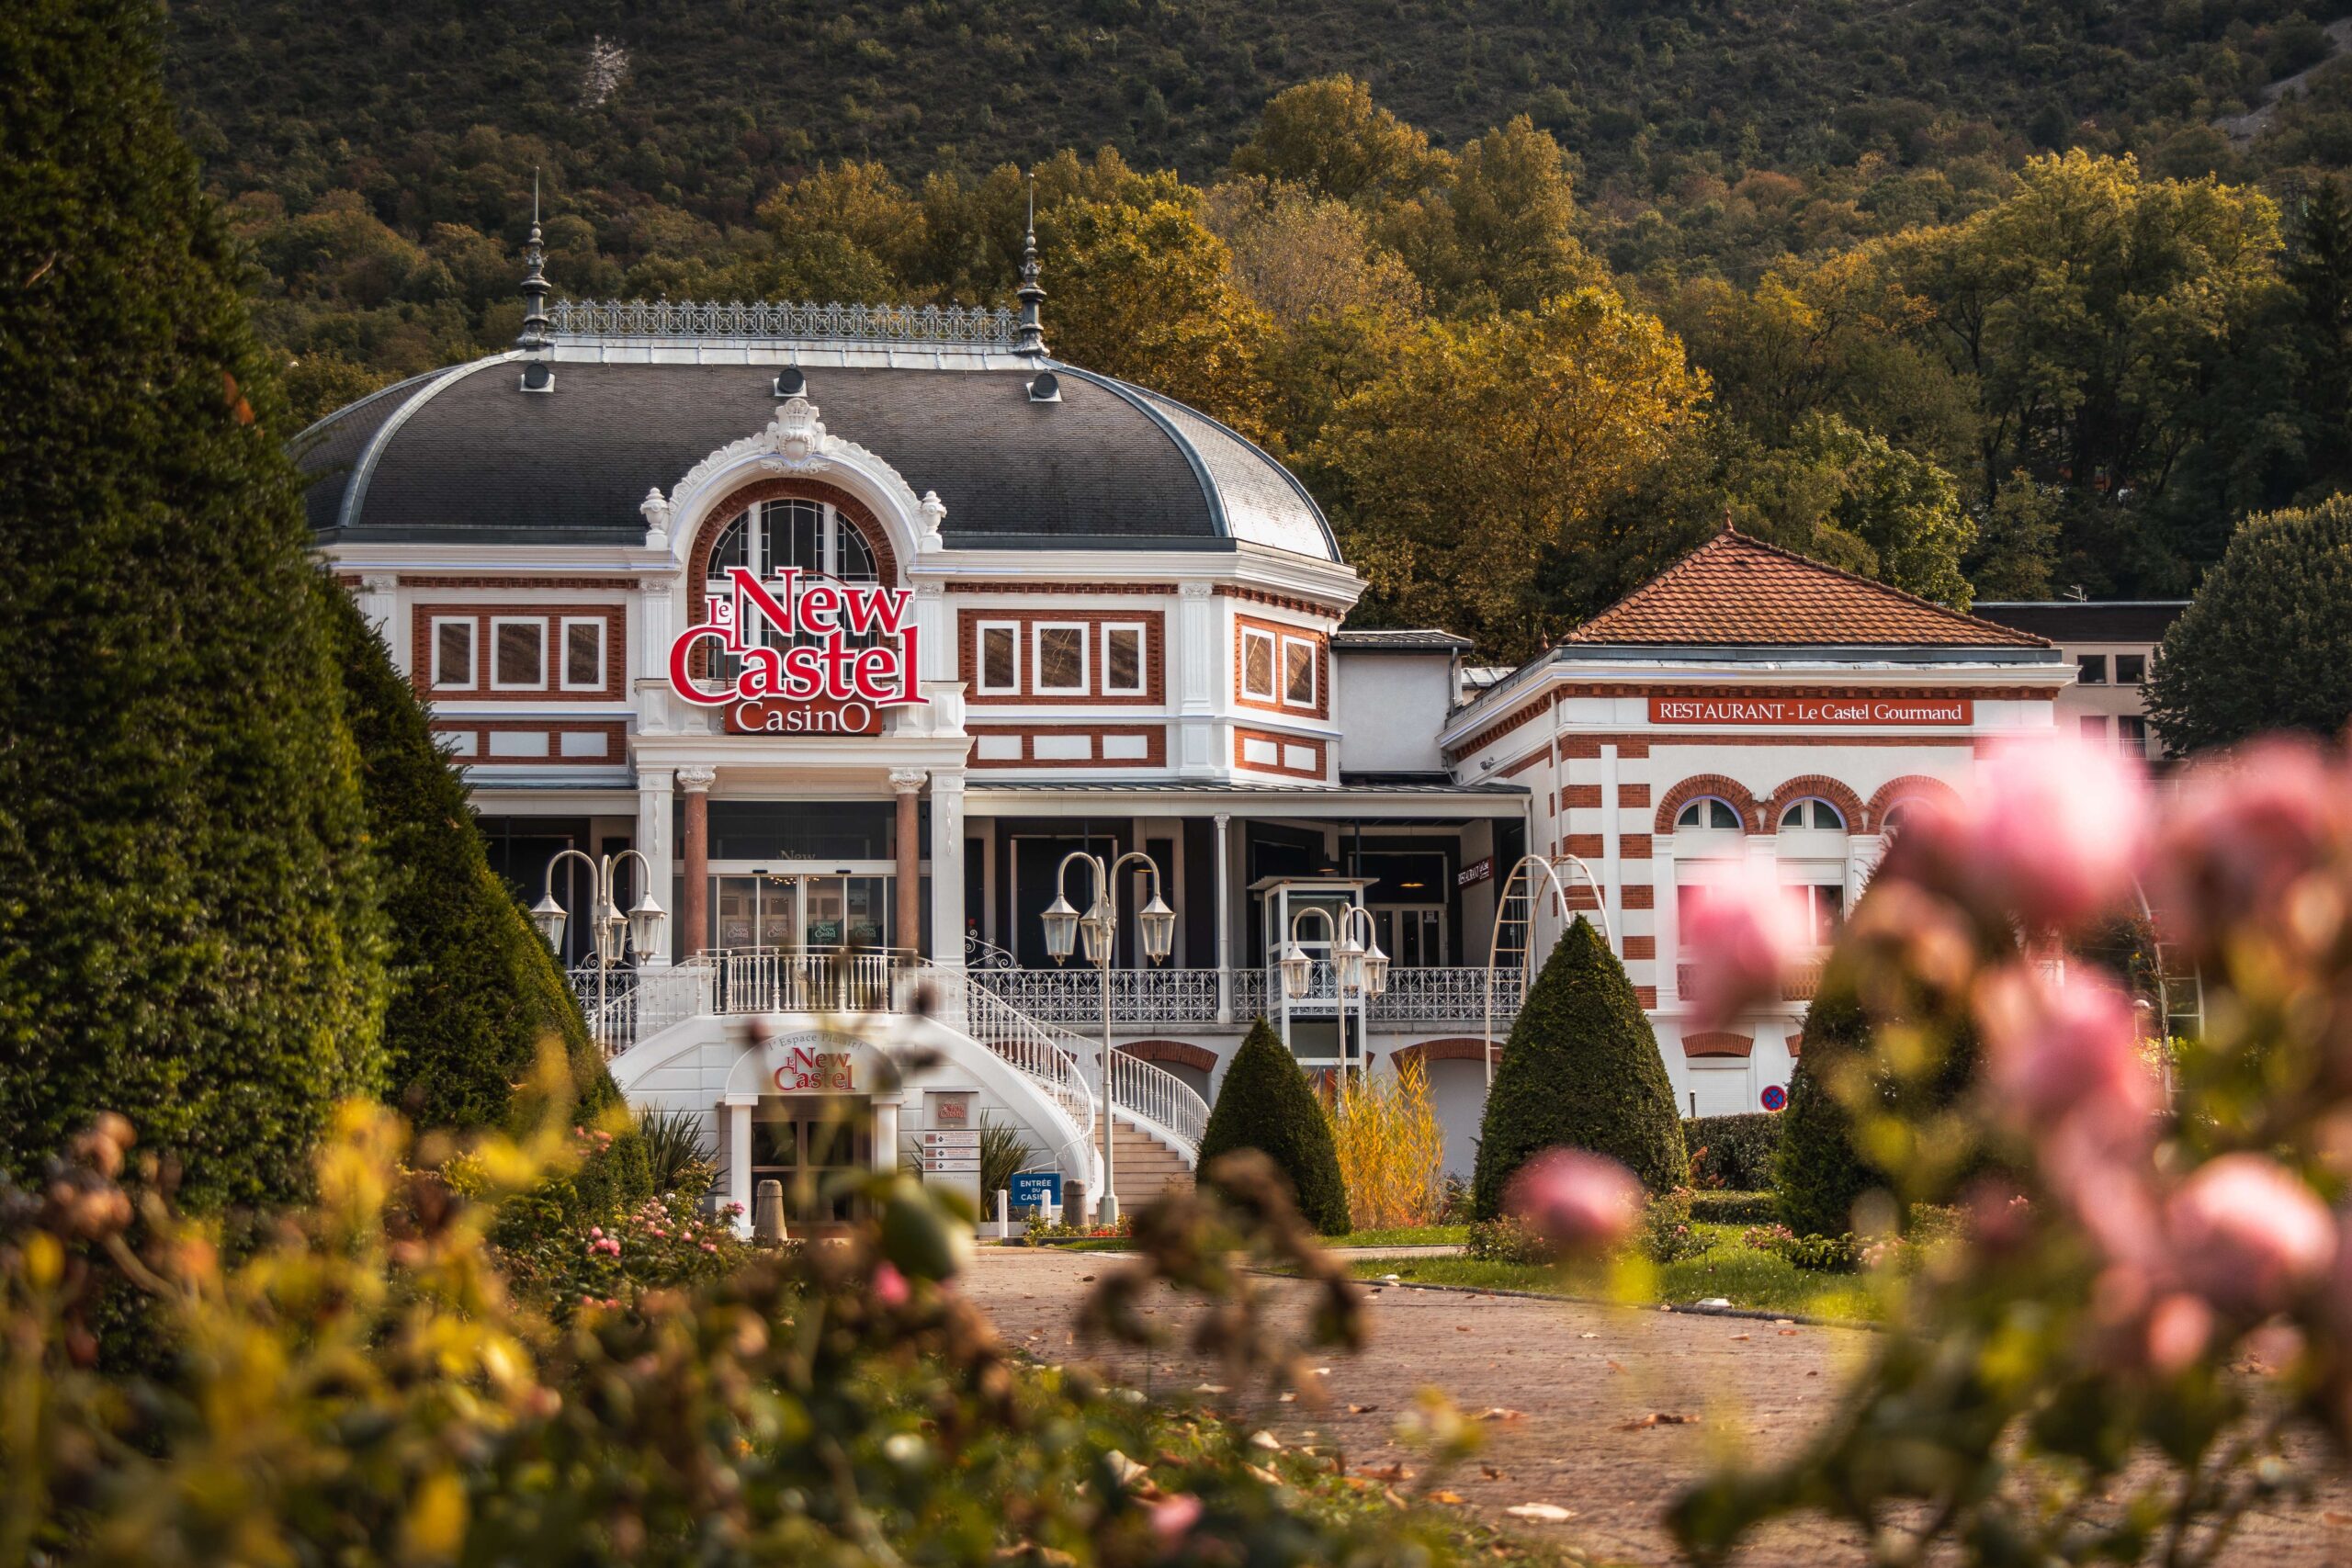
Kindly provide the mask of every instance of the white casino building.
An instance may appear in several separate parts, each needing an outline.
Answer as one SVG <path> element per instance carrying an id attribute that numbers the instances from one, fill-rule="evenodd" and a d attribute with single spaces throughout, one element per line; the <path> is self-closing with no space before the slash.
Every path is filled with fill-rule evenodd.
<path id="1" fill-rule="evenodd" d="M 1100 1192 L 1102 1118 L 1114 1133 L 1115 1189 L 1129 1206 L 1187 1172 L 1223 1063 L 1262 1011 L 1310 1067 L 1421 1057 L 1449 1127 L 1448 1167 L 1468 1173 L 1487 1077 L 1485 1032 L 1508 1032 L 1521 951 L 1548 949 L 1560 911 L 1504 884 L 1524 852 L 1557 857 L 1575 906 L 1599 912 L 1643 996 L 1686 1111 L 1756 1110 L 1786 1082 L 1805 987 L 1727 1032 L 1685 1033 L 1675 959 L 1677 898 L 1727 859 L 1765 859 L 1806 893 L 1826 934 L 1860 889 L 1904 802 L 1950 787 L 1996 737 L 2047 730 L 2074 669 L 2041 637 L 1955 614 L 1726 533 L 1520 671 L 1473 680 L 1446 634 L 1340 629 L 1362 588 L 1308 493 L 1266 453 L 1183 404 L 1050 357 L 1033 251 L 1014 312 L 548 302 L 535 256 L 520 347 L 389 388 L 327 418 L 303 438 L 316 541 L 413 677 L 469 779 L 499 867 L 537 900 L 558 852 L 641 852 L 670 917 L 660 952 L 629 953 L 594 1023 L 630 1098 L 706 1115 L 730 1195 L 747 1201 L 757 1179 L 918 1157 L 926 1134 L 1013 1122 L 1054 1168 Z M 1044 918 L 1066 854 L 1148 854 L 1174 918 L 1165 963 L 1147 962 L 1149 874 L 1128 863 L 1110 968 L 1051 962 Z M 1380 996 L 1335 1000 L 1329 912 L 1355 907 L 1392 964 Z M 583 964 L 591 890 L 571 860 L 554 882 L 571 963 Z M 930 1043 L 927 1066 L 899 1078 L 873 1041 Z M 1295 998 L 1275 964 L 1291 934 L 1317 963 Z M 1098 1061 L 1105 986 L 1116 1052 L 1106 1109 Z M 1095 893 L 1082 863 L 1061 890 L 1082 910 Z"/>

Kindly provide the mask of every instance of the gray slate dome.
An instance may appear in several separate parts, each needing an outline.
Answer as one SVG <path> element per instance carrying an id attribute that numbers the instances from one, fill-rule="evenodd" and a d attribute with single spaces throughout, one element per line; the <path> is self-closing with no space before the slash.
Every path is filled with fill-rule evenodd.
<path id="1" fill-rule="evenodd" d="M 1055 361 L 959 345 L 624 343 L 558 336 L 547 355 L 556 387 L 544 396 L 518 389 L 524 353 L 500 355 L 389 387 L 320 421 L 297 445 L 299 461 L 318 479 L 308 492 L 309 519 L 322 543 L 395 542 L 463 545 L 637 544 L 645 528 L 638 507 L 650 487 L 667 491 L 707 454 L 762 429 L 775 416 L 777 371 L 797 366 L 828 429 L 890 462 L 917 493 L 934 491 L 947 509 L 941 535 L 949 549 L 1230 549 L 1244 542 L 1332 561 L 1340 558 L 1329 527 L 1302 485 L 1267 454 L 1217 422 L 1162 396 Z M 1057 401 L 1033 400 L 1028 382 L 1047 368 L 1059 379 Z"/>

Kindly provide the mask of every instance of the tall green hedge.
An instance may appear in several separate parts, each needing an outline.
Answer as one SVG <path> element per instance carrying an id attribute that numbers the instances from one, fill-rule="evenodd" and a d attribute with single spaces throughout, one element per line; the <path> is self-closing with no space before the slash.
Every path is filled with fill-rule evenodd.
<path id="1" fill-rule="evenodd" d="M 1321 1106 L 1295 1058 L 1263 1016 L 1260 1017 L 1227 1066 L 1201 1142 L 1197 1161 L 1203 1186 L 1214 1186 L 1206 1173 L 1219 1156 L 1248 1147 L 1265 1153 L 1290 1179 L 1303 1216 L 1324 1235 L 1343 1235 L 1351 1228 L 1347 1195 L 1336 1152 Z"/>
<path id="2" fill-rule="evenodd" d="M 360 773 L 390 928 L 393 990 L 385 1019 L 388 1100 L 422 1126 L 472 1126 L 503 1122 L 543 1041 L 559 1039 L 571 1057 L 585 1111 L 611 1101 L 609 1079 L 564 976 L 505 884 L 492 871 L 460 776 L 435 745 L 425 707 L 347 593 L 322 576 L 317 589 L 334 635 L 348 720 L 360 751 Z"/>
<path id="3" fill-rule="evenodd" d="M 1853 990 L 1834 965 L 1806 1017 L 1784 1117 L 1786 1124 L 1771 1174 L 1781 1223 L 1799 1235 L 1839 1235 L 1852 1230 L 1852 1207 L 1862 1193 L 1879 1183 L 1878 1175 L 1854 1147 L 1850 1115 L 1828 1089 L 1827 1080 L 1851 1070 L 1868 1043 L 1869 1021 Z"/>
<path id="4" fill-rule="evenodd" d="M 299 477 L 273 432 L 276 399 L 237 289 L 237 254 L 177 134 L 159 75 L 160 8 L 149 0 L 15 0 L 0 17 L 0 1167 L 23 1177 L 100 1108 L 119 1110 L 180 1168 L 184 1200 L 197 1207 L 269 1202 L 301 1190 L 309 1150 L 332 1102 L 380 1086 L 381 928 L 367 853 L 361 794 L 309 560 Z"/>
<path id="5" fill-rule="evenodd" d="M 1695 1175 L 1736 1190 L 1759 1191 L 1770 1186 L 1772 1168 L 1786 1124 L 1785 1112 L 1758 1111 L 1685 1119 L 1682 1128 Z"/>
<path id="6" fill-rule="evenodd" d="M 1487 1097 L 1473 1185 L 1473 1216 L 1483 1221 L 1499 1216 L 1510 1179 L 1532 1156 L 1555 1145 L 1575 1146 L 1611 1156 L 1624 1164 L 1653 1191 L 1668 1190 L 1687 1179 L 1687 1156 L 1671 1086 L 1646 1016 L 1622 965 L 1596 930 L 1579 916 L 1556 944 L 1520 1008 Z"/>

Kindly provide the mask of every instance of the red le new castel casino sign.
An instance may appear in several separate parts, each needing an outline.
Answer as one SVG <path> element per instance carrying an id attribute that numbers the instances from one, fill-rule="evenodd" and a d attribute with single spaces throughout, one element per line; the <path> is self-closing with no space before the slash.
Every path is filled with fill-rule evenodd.
<path id="1" fill-rule="evenodd" d="M 1973 698 L 1873 697 L 1652 697 L 1648 700 L 1651 723 L 1731 726 L 1901 727 L 1964 727 L 1973 722 Z"/>
<path id="2" fill-rule="evenodd" d="M 908 621 L 909 591 L 842 583 L 787 567 L 765 586 L 746 568 L 728 568 L 730 593 L 711 596 L 706 622 L 687 628 L 674 639 L 670 653 L 670 681 L 679 697 L 700 706 L 727 707 L 729 727 L 738 732 L 807 735 L 878 735 L 883 708 L 917 705 L 918 631 Z M 718 687 L 696 682 L 693 671 L 695 649 L 705 644 L 739 660 L 732 683 Z"/>

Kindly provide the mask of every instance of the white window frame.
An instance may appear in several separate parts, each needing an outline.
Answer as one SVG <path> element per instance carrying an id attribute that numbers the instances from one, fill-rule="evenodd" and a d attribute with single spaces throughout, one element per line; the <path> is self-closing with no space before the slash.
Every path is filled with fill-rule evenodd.
<path id="1" fill-rule="evenodd" d="M 481 671 L 479 626 L 476 617 L 469 615 L 430 617 L 428 630 L 429 658 L 431 661 L 431 685 L 434 690 L 468 691 L 480 690 Z M 462 683 L 446 680 L 441 666 L 441 629 L 446 626 L 463 626 L 467 635 L 469 679 Z"/>
<path id="2" fill-rule="evenodd" d="M 1826 796 L 1803 796 L 1782 807 L 1776 828 L 1777 832 L 1848 832 L 1851 825 L 1845 822 L 1845 813 Z M 1804 825 L 1792 825 L 1788 820 L 1790 814 L 1808 805 L 1826 809 L 1839 821 L 1837 827 L 1828 829 Z"/>
<path id="3" fill-rule="evenodd" d="M 1243 697 L 1251 701 L 1279 705 L 1283 685 L 1281 638 L 1273 632 L 1254 627 L 1245 626 L 1241 629 L 1240 660 L 1238 680 Z M 1252 639 L 1263 640 L 1269 647 L 1269 687 L 1261 692 L 1253 690 L 1249 686 L 1250 647 Z"/>
<path id="4" fill-rule="evenodd" d="M 1091 694 L 1089 626 L 1086 622 L 1042 621 L 1031 623 L 1031 680 L 1033 694 L 1043 696 L 1081 696 Z M 1073 686 L 1049 686 L 1045 683 L 1046 662 L 1042 653 L 1043 636 L 1049 630 L 1076 632 L 1080 663 L 1078 683 Z"/>
<path id="5" fill-rule="evenodd" d="M 1702 795 L 1683 802 L 1677 809 L 1674 830 L 1679 833 L 1698 833 L 1726 834 L 1744 831 L 1742 814 L 1737 807 L 1719 795 Z M 1686 826 L 1681 819 L 1684 813 L 1710 803 L 1722 806 L 1734 819 L 1734 826 L 1719 827 L 1704 822 Z"/>
<path id="6" fill-rule="evenodd" d="M 975 668 L 972 673 L 973 689 L 977 694 L 993 695 L 1015 695 L 1022 691 L 1022 623 L 1015 620 L 984 620 L 976 623 L 974 645 Z M 987 641 L 990 631 L 1003 631 L 1010 635 L 1012 650 L 1012 677 L 1010 684 L 989 684 L 988 678 Z"/>
<path id="7" fill-rule="evenodd" d="M 1316 639 L 1310 637 L 1284 634 L 1281 638 L 1276 675 L 1281 705 L 1304 711 L 1316 711 L 1319 705 L 1319 649 Z M 1289 653 L 1294 646 L 1306 648 L 1307 654 L 1306 669 L 1309 686 L 1308 696 L 1303 701 L 1294 698 L 1290 693 L 1289 671 Z"/>
<path id="8" fill-rule="evenodd" d="M 1102 653 L 1101 665 L 1103 696 L 1145 696 L 1149 691 L 1149 653 L 1148 629 L 1145 623 L 1104 622 L 1102 626 Z M 1114 633 L 1133 632 L 1136 644 L 1136 672 L 1135 684 L 1129 687 L 1112 686 L 1114 663 L 1111 655 L 1111 638 Z"/>
<path id="9" fill-rule="evenodd" d="M 489 689 L 496 691 L 544 691 L 548 689 L 548 617 L 541 615 L 505 615 L 491 617 L 489 643 Z M 512 625 L 526 625 L 537 627 L 539 652 L 537 679 L 518 682 L 502 681 L 499 677 L 498 644 L 500 628 Z"/>
<path id="10" fill-rule="evenodd" d="M 608 650 L 606 644 L 607 623 L 603 616 L 566 616 L 560 620 L 560 662 L 559 668 L 560 690 L 581 692 L 601 692 L 605 688 Z M 575 683 L 571 677 L 571 645 L 572 631 L 576 627 L 588 627 L 594 631 L 595 641 L 595 677 L 591 682 Z"/>

